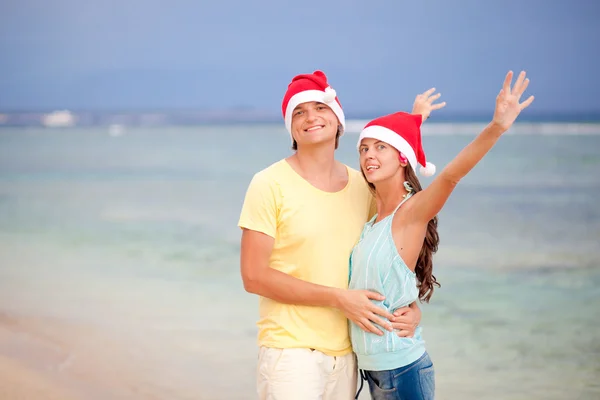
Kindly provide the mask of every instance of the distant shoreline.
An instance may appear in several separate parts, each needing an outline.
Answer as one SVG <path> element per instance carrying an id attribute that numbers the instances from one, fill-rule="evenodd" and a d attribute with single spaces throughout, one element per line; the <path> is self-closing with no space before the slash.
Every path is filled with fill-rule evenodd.
<path id="1" fill-rule="evenodd" d="M 277 132 L 286 131 L 282 121 L 230 121 L 224 120 L 222 121 L 207 121 L 183 124 L 171 123 L 138 125 L 134 124 L 113 124 L 53 126 L 44 126 L 39 124 L 19 125 L 0 125 L 0 133 L 11 133 L 36 131 L 41 134 L 76 132 L 83 134 L 87 132 L 103 132 L 110 136 L 119 136 L 137 132 L 171 132 L 175 130 L 181 133 L 194 133 L 211 132 L 211 128 L 220 129 L 224 132 L 233 132 L 246 129 L 260 129 L 266 132 Z M 560 121 L 552 121 L 543 120 L 539 121 L 517 121 L 507 134 L 528 135 L 562 136 L 566 135 L 589 136 L 600 136 L 600 122 Z M 426 122 L 422 128 L 423 136 L 447 136 L 476 135 L 490 120 L 470 120 L 464 121 L 456 120 L 449 122 L 436 120 Z M 346 123 L 346 134 L 357 135 L 368 122 L 368 119 L 348 119 Z"/>
<path id="2" fill-rule="evenodd" d="M 101 127 L 120 126 L 124 127 L 181 126 L 188 126 L 222 124 L 260 124 L 283 123 L 280 115 L 262 110 L 246 109 L 226 109 L 223 110 L 72 110 L 4 111 L 0 111 L 0 127 L 40 127 L 44 126 L 67 127 Z M 541 113 L 528 113 L 520 116 L 519 122 L 534 123 L 600 123 L 600 111 L 586 111 L 588 112 L 568 113 L 547 112 Z M 492 116 L 489 112 L 456 113 L 452 114 L 441 112 L 432 117 L 428 123 L 481 123 L 489 121 Z M 388 110 L 377 113 L 373 112 L 347 112 L 347 119 L 356 121 L 369 120 L 377 116 L 393 112 Z"/>

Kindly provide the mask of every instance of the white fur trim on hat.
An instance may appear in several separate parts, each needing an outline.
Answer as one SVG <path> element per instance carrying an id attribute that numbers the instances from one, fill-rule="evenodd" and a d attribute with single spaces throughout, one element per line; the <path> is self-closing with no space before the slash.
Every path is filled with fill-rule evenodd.
<path id="1" fill-rule="evenodd" d="M 382 141 L 387 143 L 405 155 L 413 169 L 416 171 L 417 167 L 417 159 L 414 151 L 410 144 L 401 136 L 389 129 L 381 126 L 372 125 L 362 130 L 356 147 L 359 148 L 363 139 L 370 138 Z"/>
<path id="2" fill-rule="evenodd" d="M 288 132 L 292 135 L 291 131 L 292 117 L 294 109 L 301 104 L 314 101 L 323 103 L 330 107 L 337 117 L 342 127 L 342 135 L 345 129 L 345 118 L 344 113 L 340 105 L 335 99 L 336 95 L 334 90 L 329 87 L 325 91 L 315 90 L 308 90 L 300 92 L 291 97 L 287 105 L 285 115 L 285 125 Z"/>

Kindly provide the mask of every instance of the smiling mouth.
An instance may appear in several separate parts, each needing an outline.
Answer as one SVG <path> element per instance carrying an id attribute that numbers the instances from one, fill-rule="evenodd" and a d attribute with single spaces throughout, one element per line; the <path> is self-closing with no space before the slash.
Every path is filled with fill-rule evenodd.
<path id="1" fill-rule="evenodd" d="M 373 171 L 379 169 L 379 166 L 374 166 L 370 165 L 372 166 L 367 166 L 366 169 L 368 171 Z"/>
<path id="2" fill-rule="evenodd" d="M 316 125 L 318 126 L 314 126 L 309 128 L 304 131 L 306 132 L 310 132 L 318 130 L 324 128 L 324 125 Z"/>

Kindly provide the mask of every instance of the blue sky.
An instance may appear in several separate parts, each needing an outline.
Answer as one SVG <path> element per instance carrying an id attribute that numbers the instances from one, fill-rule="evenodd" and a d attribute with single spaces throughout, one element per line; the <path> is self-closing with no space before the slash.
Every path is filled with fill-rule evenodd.
<path id="1" fill-rule="evenodd" d="M 490 111 L 507 69 L 526 69 L 531 79 L 530 92 L 537 96 L 532 109 L 538 112 L 600 111 L 600 50 L 600 4 L 590 0 L 506 0 L 499 2 L 469 0 L 391 1 L 320 1 L 310 2 L 252 1 L 60 0 L 7 0 L 0 5 L 0 110 L 29 110 L 55 108 L 90 109 L 129 109 L 254 107 L 279 112 L 281 99 L 291 76 L 319 69 L 325 71 L 348 113 L 408 108 L 416 93 L 435 85 L 448 103 L 444 113 Z"/>

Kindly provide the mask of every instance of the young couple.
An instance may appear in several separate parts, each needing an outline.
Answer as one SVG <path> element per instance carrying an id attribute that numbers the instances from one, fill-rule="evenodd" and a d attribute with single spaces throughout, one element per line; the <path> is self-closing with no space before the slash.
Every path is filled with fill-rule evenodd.
<path id="1" fill-rule="evenodd" d="M 412 114 L 400 112 L 374 119 L 361 131 L 357 145 L 361 172 L 357 171 L 335 160 L 334 153 L 345 127 L 345 117 L 341 104 L 323 72 L 294 76 L 283 99 L 282 111 L 295 153 L 255 174 L 247 190 L 238 225 L 242 228 L 241 251 L 241 272 L 246 291 L 259 295 L 257 391 L 260 399 L 279 400 L 353 399 L 356 394 L 358 367 L 369 384 L 373 399 L 431 399 L 434 395 L 434 371 L 418 327 L 421 315 L 416 300 L 429 301 L 437 282 L 432 273 L 432 256 L 438 246 L 437 215 L 460 180 L 480 161 L 534 98 L 519 102 L 529 82 L 522 71 L 512 88 L 512 72 L 508 73 L 497 99 L 493 119 L 481 133 L 443 169 L 424 191 L 416 175 L 417 168 L 424 175 L 435 174 L 435 166 L 427 162 L 421 143 L 420 127 L 432 111 L 443 107 L 446 103 L 433 103 L 441 96 L 432 89 L 416 97 Z"/>

